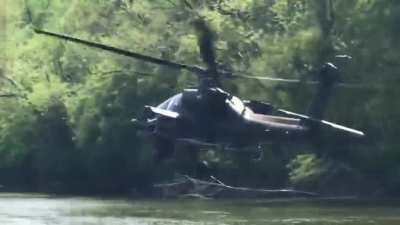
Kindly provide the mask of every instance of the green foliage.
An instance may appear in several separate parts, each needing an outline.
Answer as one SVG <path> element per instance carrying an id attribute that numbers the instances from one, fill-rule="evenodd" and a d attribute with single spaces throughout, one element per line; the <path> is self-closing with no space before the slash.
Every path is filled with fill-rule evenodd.
<path id="1" fill-rule="evenodd" d="M 7 100 L 4 102 L 8 108 L 0 110 L 0 142 L 2 143 L 0 146 L 0 168 L 5 168 L 12 167 L 16 165 L 20 165 L 29 151 L 29 145 L 35 137 L 35 133 L 33 125 L 35 120 L 32 110 L 28 107 L 24 105 L 17 104 L 12 100 Z"/>
<path id="2" fill-rule="evenodd" d="M 290 171 L 289 174 L 289 179 L 291 184 L 298 187 L 307 187 L 309 188 L 313 186 L 315 187 L 317 183 L 321 181 L 323 176 L 326 176 L 328 171 L 329 165 L 321 159 L 317 158 L 314 154 L 298 154 L 287 166 Z"/>

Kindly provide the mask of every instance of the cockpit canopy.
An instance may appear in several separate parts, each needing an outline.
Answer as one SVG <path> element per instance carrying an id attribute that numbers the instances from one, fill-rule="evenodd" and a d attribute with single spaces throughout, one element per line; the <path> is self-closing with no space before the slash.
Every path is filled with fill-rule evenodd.
<path id="1" fill-rule="evenodd" d="M 157 108 L 159 108 L 170 111 L 178 112 L 178 111 L 180 108 L 182 101 L 182 93 L 179 93 L 169 98 L 157 106 Z"/>
<path id="2" fill-rule="evenodd" d="M 233 111 L 237 114 L 242 115 L 245 110 L 245 105 L 238 97 L 227 94 L 226 92 L 218 88 L 219 89 L 213 89 L 206 93 L 206 95 L 201 98 L 197 98 L 198 96 L 197 90 L 193 89 L 189 89 L 182 93 L 177 94 L 169 98 L 157 106 L 157 108 L 175 112 L 180 112 L 183 104 L 184 99 L 186 99 L 186 107 L 189 107 L 193 110 L 197 110 L 195 105 L 189 103 L 194 101 L 198 103 L 203 100 L 207 101 L 207 105 L 212 106 L 214 109 L 222 107 L 231 109 L 228 111 Z M 210 112 L 215 111 L 211 109 Z"/>

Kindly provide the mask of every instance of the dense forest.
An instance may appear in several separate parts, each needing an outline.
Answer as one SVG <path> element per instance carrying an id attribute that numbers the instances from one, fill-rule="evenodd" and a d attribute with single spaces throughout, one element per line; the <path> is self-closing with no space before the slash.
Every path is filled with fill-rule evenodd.
<path id="1" fill-rule="evenodd" d="M 264 159 L 256 162 L 241 154 L 229 154 L 211 149 L 201 153 L 200 158 L 209 162 L 216 176 L 227 184 L 254 187 L 290 187 L 336 195 L 358 194 L 369 196 L 391 196 L 400 193 L 400 157 L 398 131 L 400 127 L 400 104 L 396 99 L 400 82 L 399 44 L 400 1 L 389 0 L 104 0 L 1 0 L 0 7 L 0 183 L 4 190 L 43 191 L 69 193 L 97 194 L 148 193 L 152 184 L 172 180 L 176 173 L 193 174 L 193 162 L 188 160 L 183 149 L 177 150 L 174 161 L 161 164 L 153 164 L 151 140 L 137 135 L 137 129 L 130 119 L 140 116 L 144 105 L 156 105 L 171 95 L 196 84 L 196 77 L 187 72 L 158 66 L 34 34 L 32 26 L 175 61 L 201 65 L 196 34 L 191 22 L 198 16 L 205 18 L 215 32 L 218 61 L 231 69 L 254 75 L 309 80 L 315 70 L 338 54 L 349 54 L 353 59 L 343 67 L 341 81 L 354 84 L 358 88 L 337 88 L 325 119 L 365 131 L 366 138 L 359 140 L 336 137 L 318 145 L 290 146 L 266 145 L 264 151 Z M 223 82 L 224 88 L 244 99 L 254 99 L 271 102 L 282 108 L 301 113 L 305 112 L 313 93 L 313 87 L 304 84 L 288 85 L 265 81 L 228 80 Z"/>

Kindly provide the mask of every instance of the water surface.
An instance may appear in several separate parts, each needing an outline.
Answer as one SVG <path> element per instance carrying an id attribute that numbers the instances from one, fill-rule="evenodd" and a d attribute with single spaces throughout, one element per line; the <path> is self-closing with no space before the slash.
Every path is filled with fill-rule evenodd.
<path id="1" fill-rule="evenodd" d="M 390 225 L 400 225 L 400 201 L 382 200 L 378 201 L 354 200 L 305 200 L 295 199 L 287 200 L 283 199 L 275 200 L 198 200 L 194 199 L 176 200 L 145 200 L 109 199 L 78 197 L 62 197 L 34 194 L 14 194 L 2 193 L 0 197 L 0 225 L 40 225 L 44 224 L 79 225 L 124 225 L 128 224 L 159 225 L 181 224 L 198 225 L 203 224 L 212 225 L 216 224 L 249 225 L 265 224 L 278 225 L 288 224 L 305 225 L 313 224 L 318 225 L 365 225 L 369 224 Z"/>

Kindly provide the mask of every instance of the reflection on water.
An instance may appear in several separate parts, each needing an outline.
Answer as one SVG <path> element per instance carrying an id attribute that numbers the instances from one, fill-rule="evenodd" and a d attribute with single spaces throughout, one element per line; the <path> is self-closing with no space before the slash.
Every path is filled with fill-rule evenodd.
<path id="1" fill-rule="evenodd" d="M 400 203 L 396 201 L 335 201 L 321 200 L 317 201 L 293 200 L 234 200 L 230 201 L 196 200 L 132 200 L 71 197 L 54 197 L 45 195 L 25 194 L 0 194 L 0 225 L 23 225 L 56 224 L 67 225 L 92 225 L 96 224 L 103 225 L 148 224 L 152 225 L 187 224 L 191 225 L 206 224 L 238 224 L 268 224 L 277 225 L 290 224 L 303 225 L 307 224 L 324 225 L 336 224 L 341 225 L 362 225 L 367 224 L 390 225 L 400 225 Z"/>

